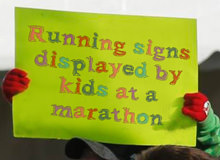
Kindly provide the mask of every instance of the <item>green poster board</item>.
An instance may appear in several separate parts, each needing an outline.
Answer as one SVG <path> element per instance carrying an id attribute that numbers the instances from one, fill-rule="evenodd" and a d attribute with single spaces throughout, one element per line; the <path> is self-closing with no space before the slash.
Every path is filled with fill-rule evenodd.
<path id="1" fill-rule="evenodd" d="M 22 8 L 15 8 L 16 46 L 16 67 L 25 70 L 31 80 L 29 88 L 24 92 L 14 97 L 13 102 L 14 137 L 48 138 L 67 139 L 74 137 L 80 137 L 102 142 L 125 144 L 153 145 L 168 144 L 174 144 L 194 146 L 196 139 L 196 123 L 181 113 L 184 93 L 196 92 L 198 88 L 198 73 L 196 35 L 196 20 L 192 19 L 134 16 L 102 14 L 69 12 Z"/>

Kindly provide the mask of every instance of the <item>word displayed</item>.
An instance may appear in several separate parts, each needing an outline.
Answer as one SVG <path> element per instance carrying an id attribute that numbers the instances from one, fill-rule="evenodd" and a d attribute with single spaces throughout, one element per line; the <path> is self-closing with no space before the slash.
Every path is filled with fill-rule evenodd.
<path id="1" fill-rule="evenodd" d="M 71 59 L 67 57 L 61 57 L 60 56 L 58 64 L 56 61 L 57 57 L 56 59 L 57 54 L 54 50 L 52 53 L 50 65 L 48 62 L 49 57 L 48 54 L 47 50 L 43 50 L 42 53 L 44 54 L 38 54 L 35 58 L 35 64 L 39 66 L 48 66 L 54 68 L 59 68 L 64 69 L 69 68 L 72 63 L 72 69 L 73 67 L 72 74 L 74 76 L 81 76 L 80 72 L 84 71 L 89 72 L 103 73 L 107 73 L 110 72 L 109 77 L 110 78 L 115 78 L 120 71 L 121 69 L 121 71 L 124 75 L 129 76 L 135 75 L 138 78 L 145 78 L 149 77 L 147 74 L 147 62 L 142 62 L 140 66 L 133 66 L 132 64 L 114 63 L 108 63 L 104 61 L 98 61 L 95 65 L 97 67 L 94 67 L 94 60 L 92 56 L 86 57 L 87 61 L 88 64 L 86 65 L 86 61 L 81 59 Z M 165 71 L 160 65 L 155 65 L 156 77 L 157 80 L 161 80 L 163 81 L 167 80 L 168 74 L 168 73 L 171 74 L 172 80 L 170 81 L 170 85 L 175 85 L 178 79 L 179 79 L 182 72 L 181 70 L 176 71 L 174 70 Z M 87 69 L 85 69 L 86 67 L 87 66 Z"/>

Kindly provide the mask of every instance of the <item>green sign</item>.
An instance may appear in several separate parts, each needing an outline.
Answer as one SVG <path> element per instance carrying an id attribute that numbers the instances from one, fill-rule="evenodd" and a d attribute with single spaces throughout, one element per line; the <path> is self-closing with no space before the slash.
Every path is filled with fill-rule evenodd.
<path id="1" fill-rule="evenodd" d="M 29 88 L 24 92 L 14 97 L 13 106 L 14 136 L 19 137 L 69 139 L 73 137 L 80 137 L 102 142 L 125 144 L 151 145 L 174 144 L 193 146 L 196 141 L 196 123 L 181 113 L 184 94 L 188 92 L 196 92 L 198 88 L 198 74 L 196 35 L 196 19 L 171 18 L 136 16 L 69 12 L 21 8 L 15 8 L 16 40 L 16 67 L 25 70 L 31 80 Z"/>

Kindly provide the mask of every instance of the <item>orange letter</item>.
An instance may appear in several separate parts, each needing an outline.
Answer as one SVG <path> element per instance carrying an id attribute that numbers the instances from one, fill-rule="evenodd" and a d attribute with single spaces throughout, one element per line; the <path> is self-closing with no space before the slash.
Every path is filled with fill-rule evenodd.
<path id="1" fill-rule="evenodd" d="M 173 77 L 173 81 L 169 83 L 172 85 L 175 85 L 177 81 L 178 80 L 180 75 L 182 72 L 183 71 L 178 71 L 178 74 L 176 75 L 174 70 L 168 70 L 172 73 Z"/>
<path id="2" fill-rule="evenodd" d="M 95 118 L 93 116 L 93 112 L 97 112 L 99 110 L 97 108 L 91 109 L 93 108 L 89 109 L 88 108 L 89 113 L 88 118 L 88 120 L 93 120 L 91 119 L 95 120 Z"/>
<path id="3" fill-rule="evenodd" d="M 190 51 L 184 48 L 182 50 L 181 48 L 181 53 L 183 54 L 180 55 L 180 59 L 185 59 L 186 60 L 190 58 L 191 57 L 187 54 L 191 52 Z"/>
<path id="4" fill-rule="evenodd" d="M 123 49 L 125 44 L 125 42 L 117 42 L 119 41 L 115 42 L 114 46 L 115 44 L 115 49 L 113 50 L 115 50 L 113 54 L 116 56 L 122 56 L 126 54 L 126 53 L 127 52 L 123 51 L 117 49 Z"/>

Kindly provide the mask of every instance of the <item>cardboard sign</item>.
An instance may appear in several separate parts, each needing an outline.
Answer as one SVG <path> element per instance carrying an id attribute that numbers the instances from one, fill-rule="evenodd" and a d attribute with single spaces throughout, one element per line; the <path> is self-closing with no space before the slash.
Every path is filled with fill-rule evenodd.
<path id="1" fill-rule="evenodd" d="M 14 97 L 13 104 L 14 136 L 20 137 L 69 139 L 73 137 L 81 137 L 96 141 L 123 144 L 155 145 L 166 144 L 195 145 L 196 137 L 196 127 L 195 122 L 181 113 L 184 94 L 188 92 L 196 92 L 198 88 L 198 74 L 196 35 L 196 19 L 190 19 L 134 16 L 99 14 L 69 12 L 20 8 L 16 8 L 16 67 L 25 70 L 31 80 L 29 88 L 24 92 Z"/>

